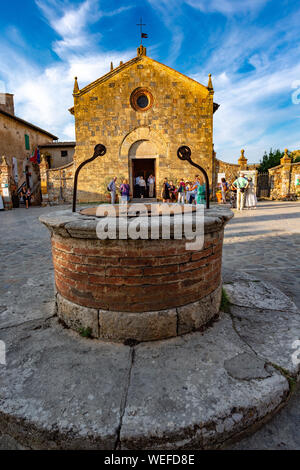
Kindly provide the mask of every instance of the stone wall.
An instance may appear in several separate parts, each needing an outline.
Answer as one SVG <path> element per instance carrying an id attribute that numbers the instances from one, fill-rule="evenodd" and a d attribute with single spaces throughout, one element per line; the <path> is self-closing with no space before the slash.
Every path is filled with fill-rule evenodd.
<path id="1" fill-rule="evenodd" d="M 0 112 L 0 155 L 5 156 L 11 168 L 13 164 L 13 157 L 15 157 L 17 163 L 18 185 L 22 183 L 24 179 L 24 166 L 27 165 L 31 166 L 29 159 L 33 150 L 40 145 L 49 142 L 53 142 L 53 139 L 39 131 L 27 126 L 19 121 Z M 25 145 L 25 134 L 29 135 L 30 150 L 26 150 Z"/>
<path id="2" fill-rule="evenodd" d="M 292 159 L 288 155 L 287 149 L 285 149 L 285 153 L 283 158 L 281 160 L 281 164 L 268 170 L 269 172 L 271 188 L 270 197 L 273 199 L 283 199 L 293 197 L 300 196 L 300 185 L 296 185 L 296 175 L 300 175 L 300 162 L 296 163 L 292 163 Z"/>
<path id="3" fill-rule="evenodd" d="M 51 145 L 47 146 L 43 145 L 41 150 L 41 154 L 46 157 L 50 156 L 51 168 L 52 169 L 54 169 L 63 167 L 73 162 L 75 150 L 75 145 L 74 147 L 68 146 L 61 146 Z M 61 154 L 62 151 L 67 151 L 68 153 L 67 157 L 62 157 Z"/>
<path id="4" fill-rule="evenodd" d="M 43 204 L 56 204 L 71 203 L 72 201 L 75 166 L 74 162 L 69 163 L 69 164 L 59 168 L 49 169 L 45 158 L 44 157 L 40 166 L 41 180 L 41 185 Z"/>

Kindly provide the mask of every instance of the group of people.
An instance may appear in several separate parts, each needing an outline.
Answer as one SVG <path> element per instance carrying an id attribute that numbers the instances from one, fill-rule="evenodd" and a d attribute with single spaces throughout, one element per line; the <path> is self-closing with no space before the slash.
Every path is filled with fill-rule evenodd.
<path id="1" fill-rule="evenodd" d="M 172 202 L 171 203 L 177 202 L 183 204 L 205 204 L 206 200 L 206 186 L 202 176 L 196 175 L 194 181 L 185 181 L 182 177 L 178 184 L 174 184 L 172 180 L 168 181 L 165 177 L 161 190 L 161 197 L 164 203 Z M 232 183 L 228 183 L 225 178 L 221 178 L 221 183 L 222 203 L 230 202 L 232 207 L 242 211 L 245 208 L 252 209 L 256 209 L 257 201 L 254 184 L 251 177 L 246 178 L 243 173 L 238 177 L 236 177 Z M 146 197 L 146 189 L 148 185 L 149 198 L 154 196 L 155 177 L 151 174 L 146 182 L 143 176 L 137 177 L 134 182 L 136 196 L 142 198 Z M 125 204 L 130 200 L 131 194 L 130 186 L 127 179 L 124 179 L 119 188 L 121 203 Z M 113 177 L 107 188 L 111 195 L 111 202 L 113 205 L 116 201 L 117 187 L 117 177 Z"/>
<path id="2" fill-rule="evenodd" d="M 188 181 L 185 182 L 183 178 L 181 178 L 177 186 L 173 184 L 173 181 L 168 182 L 167 178 L 164 179 L 161 195 L 163 202 L 176 202 L 184 204 L 185 203 L 191 204 L 193 203 L 200 204 L 204 204 L 205 202 L 206 187 L 202 177 L 196 174 L 194 182 Z"/>
<path id="3" fill-rule="evenodd" d="M 161 190 L 161 196 L 164 202 L 177 202 L 182 204 L 189 203 L 204 204 L 205 202 L 206 187 L 202 177 L 196 174 L 194 182 L 188 181 L 185 182 L 182 177 L 177 185 L 165 178 Z M 142 198 L 146 197 L 146 189 L 148 185 L 148 193 L 150 198 L 154 197 L 155 179 L 154 175 L 150 175 L 146 182 L 143 176 L 136 177 L 134 182 L 135 188 L 135 193 L 137 197 Z M 119 188 L 121 203 L 126 204 L 129 200 L 131 196 L 130 186 L 125 178 Z M 111 193 L 111 203 L 115 205 L 117 190 L 117 177 L 114 177 L 107 186 L 107 190 Z"/>
<path id="4" fill-rule="evenodd" d="M 129 200 L 131 195 L 130 192 L 130 186 L 127 179 L 124 179 L 119 188 L 120 193 L 121 197 L 121 203 L 126 204 Z M 111 195 L 111 204 L 115 204 L 116 200 L 117 186 L 117 177 L 114 177 L 108 185 L 107 188 Z"/>
<path id="5" fill-rule="evenodd" d="M 235 178 L 231 184 L 227 182 L 225 178 L 221 178 L 221 185 L 222 203 L 227 203 L 227 197 L 228 195 L 232 207 L 238 210 L 249 209 L 256 209 L 257 204 L 257 200 L 255 192 L 255 187 L 251 176 L 247 178 L 242 172 L 240 176 Z"/>
<path id="6" fill-rule="evenodd" d="M 147 193 L 147 187 L 148 189 L 148 197 L 153 199 L 154 195 L 155 181 L 155 177 L 151 174 L 146 181 L 143 176 L 138 176 L 135 178 L 134 185 L 135 193 L 136 197 L 141 198 L 142 198 L 146 197 Z"/>

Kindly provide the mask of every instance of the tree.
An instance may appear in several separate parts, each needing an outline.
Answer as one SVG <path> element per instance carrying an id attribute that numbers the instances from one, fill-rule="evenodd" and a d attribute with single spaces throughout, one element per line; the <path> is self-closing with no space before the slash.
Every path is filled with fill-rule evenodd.
<path id="1" fill-rule="evenodd" d="M 271 147 L 268 155 L 266 151 L 265 152 L 261 161 L 260 159 L 260 165 L 258 168 L 258 172 L 263 173 L 268 171 L 268 169 L 276 166 L 280 165 L 280 159 L 283 157 L 284 153 L 279 150 L 281 149 L 277 149 L 273 151 Z"/>

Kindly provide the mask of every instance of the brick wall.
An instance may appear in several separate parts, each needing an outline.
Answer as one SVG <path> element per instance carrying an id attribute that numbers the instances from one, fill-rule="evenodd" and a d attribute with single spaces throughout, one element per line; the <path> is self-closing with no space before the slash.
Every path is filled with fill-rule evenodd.
<path id="1" fill-rule="evenodd" d="M 203 250 L 197 252 L 185 250 L 185 240 L 153 240 L 149 241 L 119 240 L 95 240 L 64 238 L 57 234 L 53 234 L 52 239 L 53 259 L 57 291 L 65 298 L 77 304 L 87 307 L 124 311 L 139 312 L 158 310 L 184 305 L 201 299 L 215 290 L 221 283 L 221 271 L 223 231 L 205 234 L 205 244 Z"/>

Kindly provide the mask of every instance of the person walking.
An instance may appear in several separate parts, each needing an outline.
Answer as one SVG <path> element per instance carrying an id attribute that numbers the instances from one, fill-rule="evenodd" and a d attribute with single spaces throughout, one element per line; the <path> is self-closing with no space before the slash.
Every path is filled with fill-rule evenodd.
<path id="1" fill-rule="evenodd" d="M 234 181 L 233 186 L 237 188 L 237 210 L 241 210 L 241 212 L 244 208 L 245 200 L 245 192 L 248 187 L 248 181 L 245 177 L 244 173 L 243 173 Z"/>
<path id="2" fill-rule="evenodd" d="M 111 204 L 115 204 L 116 198 L 116 185 L 117 177 L 115 176 L 111 181 L 108 186 L 108 190 L 110 191 L 111 195 Z"/>
<path id="3" fill-rule="evenodd" d="M 165 178 L 164 181 L 162 189 L 162 198 L 164 203 L 167 202 L 169 202 L 170 197 L 169 190 L 169 184 L 167 178 Z"/>
<path id="4" fill-rule="evenodd" d="M 178 198 L 178 203 L 180 203 L 184 204 L 185 202 L 185 183 L 182 177 L 181 179 L 177 190 Z"/>
<path id="5" fill-rule="evenodd" d="M 130 192 L 130 186 L 127 179 L 124 179 L 123 182 L 120 187 L 121 199 L 121 204 L 127 204 L 129 200 Z"/>
<path id="6" fill-rule="evenodd" d="M 146 181 L 145 181 L 143 176 L 140 176 L 139 181 L 140 193 L 140 197 L 143 198 L 145 197 L 146 189 Z"/>
<path id="7" fill-rule="evenodd" d="M 250 209 L 256 209 L 257 204 L 257 200 L 255 192 L 255 187 L 253 181 L 251 177 L 249 177 L 248 180 L 248 186 L 246 191 L 245 202 L 245 208 Z"/>
<path id="8" fill-rule="evenodd" d="M 151 174 L 149 177 L 147 183 L 148 181 L 149 193 L 149 198 L 153 198 L 154 196 L 154 189 L 155 179 L 153 175 Z"/>

